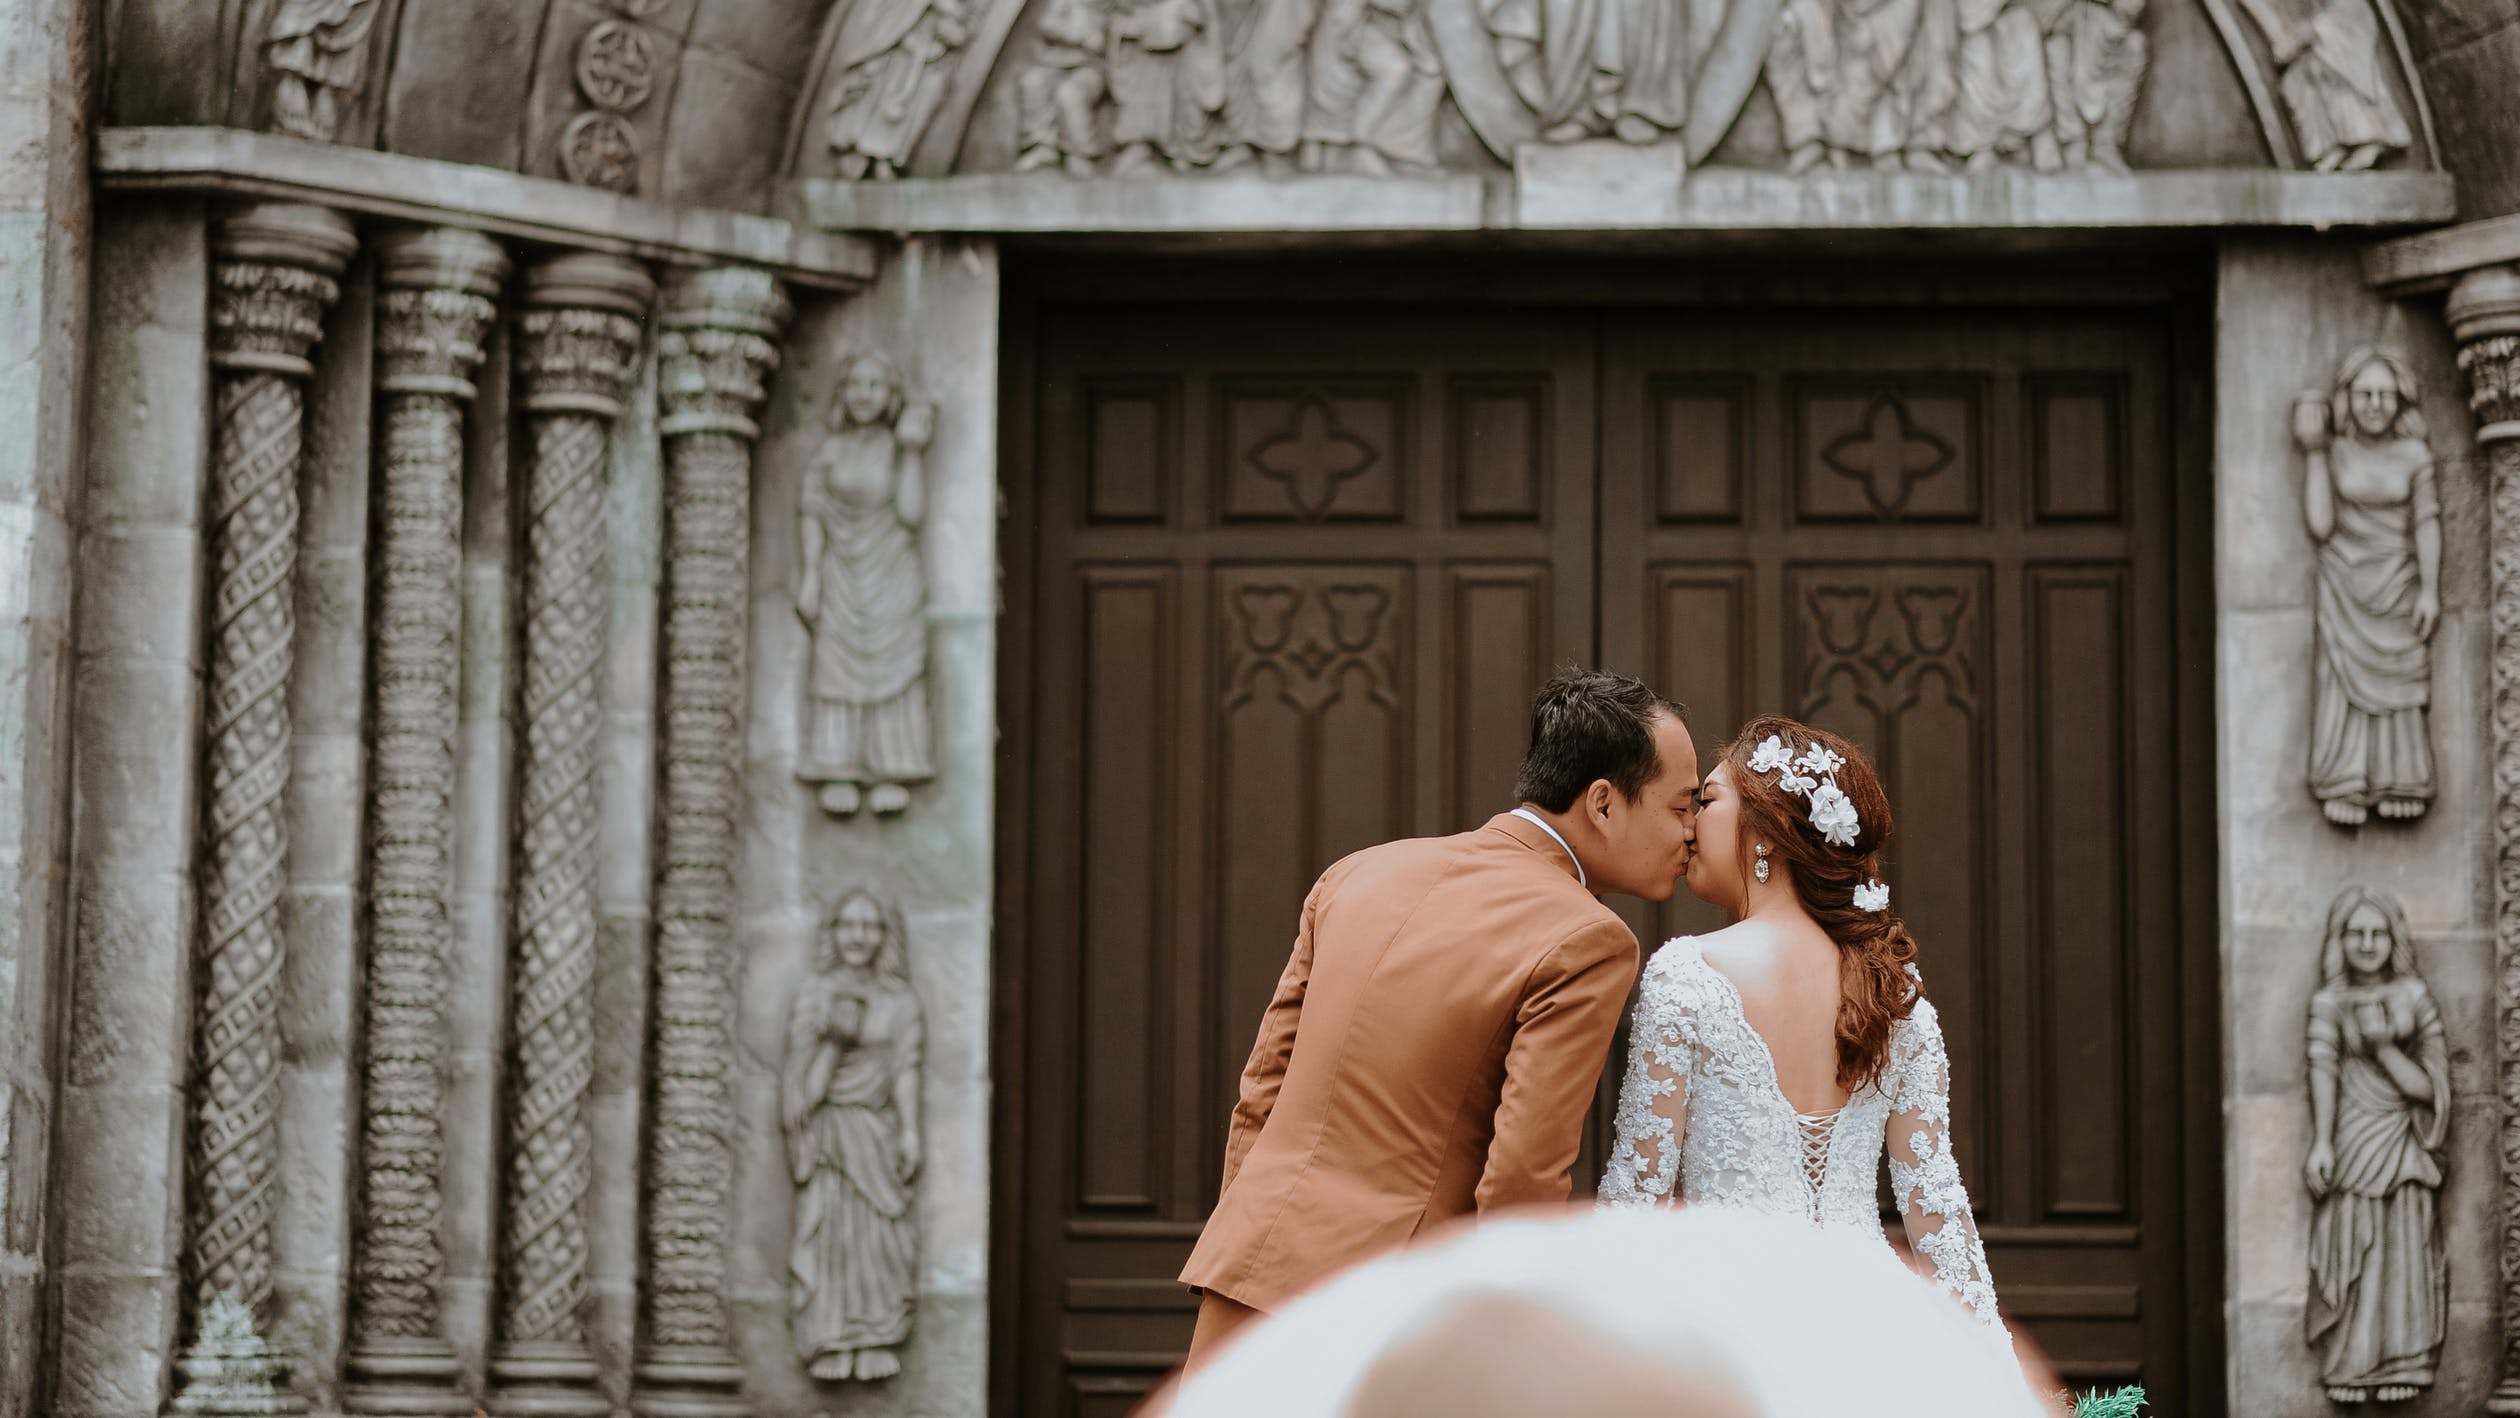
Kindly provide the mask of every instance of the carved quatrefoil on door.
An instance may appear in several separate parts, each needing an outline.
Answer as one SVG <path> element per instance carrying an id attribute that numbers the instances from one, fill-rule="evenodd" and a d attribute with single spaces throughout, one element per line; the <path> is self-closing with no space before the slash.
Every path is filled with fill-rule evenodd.
<path id="1" fill-rule="evenodd" d="M 1276 671 L 1280 697 L 1308 713 L 1315 713 L 1340 696 L 1341 682 L 1351 669 L 1363 669 L 1373 697 L 1389 703 L 1396 664 L 1388 633 L 1394 590 L 1391 586 L 1300 577 L 1282 581 L 1234 586 L 1229 603 L 1241 624 L 1241 645 L 1229 655 L 1227 671 L 1231 703 L 1250 696 L 1255 678 L 1263 669 Z"/>
<path id="2" fill-rule="evenodd" d="M 1876 514 L 1886 520 L 1899 517 L 1916 485 L 1950 468 L 1957 454 L 1952 443 L 1917 424 L 1906 401 L 1894 391 L 1884 390 L 1873 397 L 1856 429 L 1829 442 L 1821 451 L 1822 463 L 1833 472 L 1860 484 Z"/>
<path id="3" fill-rule="evenodd" d="M 1251 466 L 1283 487 L 1300 516 L 1314 521 L 1328 514 L 1342 484 L 1372 469 L 1380 455 L 1372 444 L 1342 427 L 1331 404 L 1317 393 L 1298 401 L 1286 426 L 1255 444 L 1247 454 Z"/>

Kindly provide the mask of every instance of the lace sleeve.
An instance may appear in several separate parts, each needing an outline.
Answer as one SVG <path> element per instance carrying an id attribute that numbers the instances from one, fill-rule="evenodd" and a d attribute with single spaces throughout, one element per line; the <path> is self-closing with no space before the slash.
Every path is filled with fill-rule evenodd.
<path id="1" fill-rule="evenodd" d="M 1951 1145 L 1948 1057 L 1931 1003 L 1919 1002 L 1912 1017 L 1900 1024 L 1886 1085 L 1892 1102 L 1885 1139 L 1893 1186 L 1911 1247 L 1933 1266 L 1934 1278 L 1991 1328 L 2002 1331 L 1995 1290 L 1968 1196 Z"/>
<path id="2" fill-rule="evenodd" d="M 1696 1016 L 1665 951 L 1647 969 L 1629 1035 L 1629 1059 L 1615 1118 L 1617 1134 L 1598 1193 L 1598 1202 L 1604 1207 L 1644 1207 L 1671 1200 L 1678 1190 L 1680 1140 L 1685 1130 L 1690 1060 L 1696 1043 Z"/>

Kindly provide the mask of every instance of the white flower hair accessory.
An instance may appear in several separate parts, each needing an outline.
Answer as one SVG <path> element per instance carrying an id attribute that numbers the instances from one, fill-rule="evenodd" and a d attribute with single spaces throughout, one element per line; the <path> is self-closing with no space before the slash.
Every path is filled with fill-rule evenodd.
<path id="1" fill-rule="evenodd" d="M 1858 909 L 1868 912 L 1880 912 L 1888 909 L 1889 891 L 1885 884 L 1877 880 L 1871 880 L 1859 885 L 1853 893 L 1853 903 Z"/>
<path id="2" fill-rule="evenodd" d="M 1851 847 L 1856 843 L 1860 828 L 1858 815 L 1850 800 L 1832 778 L 1822 780 L 1809 794 L 1811 822 L 1824 839 L 1841 847 Z"/>
<path id="3" fill-rule="evenodd" d="M 1753 751 L 1747 767 L 1761 774 L 1776 773 L 1776 785 L 1781 791 L 1808 798 L 1811 824 L 1823 839 L 1841 847 L 1854 847 L 1861 831 L 1860 818 L 1852 803 L 1836 782 L 1833 774 L 1846 763 L 1842 755 L 1814 741 L 1798 757 L 1781 736 L 1771 734 Z"/>

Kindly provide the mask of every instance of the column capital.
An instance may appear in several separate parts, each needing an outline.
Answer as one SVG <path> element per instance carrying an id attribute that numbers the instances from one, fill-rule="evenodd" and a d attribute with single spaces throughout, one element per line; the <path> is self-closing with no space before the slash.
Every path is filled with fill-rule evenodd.
<path id="1" fill-rule="evenodd" d="M 471 378 L 483 357 L 483 343 L 496 313 L 495 300 L 511 268 L 508 256 L 498 243 L 479 233 L 457 228 L 398 228 L 376 239 L 380 293 L 376 348 L 381 361 L 380 386 L 388 393 L 431 394 L 467 401 L 476 393 Z"/>
<path id="2" fill-rule="evenodd" d="M 228 210 L 216 221 L 212 234 L 211 360 L 219 368 L 271 373 L 301 380 L 312 375 L 311 351 L 322 335 L 322 316 L 339 294 L 338 279 L 358 245 L 356 231 L 347 217 L 328 208 L 296 203 L 256 203 Z"/>
<path id="3" fill-rule="evenodd" d="M 516 359 L 526 387 L 525 406 L 529 412 L 580 412 L 607 419 L 617 416 L 635 367 L 642 327 L 656 288 L 643 263 L 605 253 L 575 252 L 544 259 L 526 267 L 521 298 L 523 340 Z"/>
<path id="4" fill-rule="evenodd" d="M 2469 384 L 2470 404 L 2477 420 L 2478 443 L 2488 446 L 2520 438 L 2520 265 L 2505 263 L 2470 269 L 2459 278 L 2449 297 L 2445 313 L 2458 346 L 2457 361 Z"/>
<path id="5" fill-rule="evenodd" d="M 724 267 L 678 272 L 667 281 L 659 322 L 661 431 L 666 437 L 718 431 L 752 441 L 760 433 L 753 417 L 765 396 L 765 380 L 779 362 L 778 339 L 793 311 L 778 279 L 757 268 Z"/>

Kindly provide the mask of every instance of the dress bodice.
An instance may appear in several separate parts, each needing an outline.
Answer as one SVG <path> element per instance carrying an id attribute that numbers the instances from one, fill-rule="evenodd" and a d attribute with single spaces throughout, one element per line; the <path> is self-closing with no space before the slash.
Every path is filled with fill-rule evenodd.
<path id="1" fill-rule="evenodd" d="M 1617 1139 L 1599 1192 L 1602 1205 L 1713 1204 L 1802 1217 L 1816 1224 L 1883 1236 L 1876 1187 L 1886 1154 L 1911 1245 L 1933 1265 L 1938 1280 L 1989 1324 L 1999 1326 L 1994 1290 L 1950 1141 L 1947 1054 L 1932 1004 L 1920 998 L 1909 1016 L 1893 1025 L 1890 1058 L 1880 1078 L 1857 1089 L 1831 1119 L 1799 1115 L 1782 1092 L 1769 1046 L 1749 1023 L 1737 988 L 1684 936 L 1659 950 L 1645 971 L 1630 1034 L 1630 1059 L 1617 1114 Z"/>

